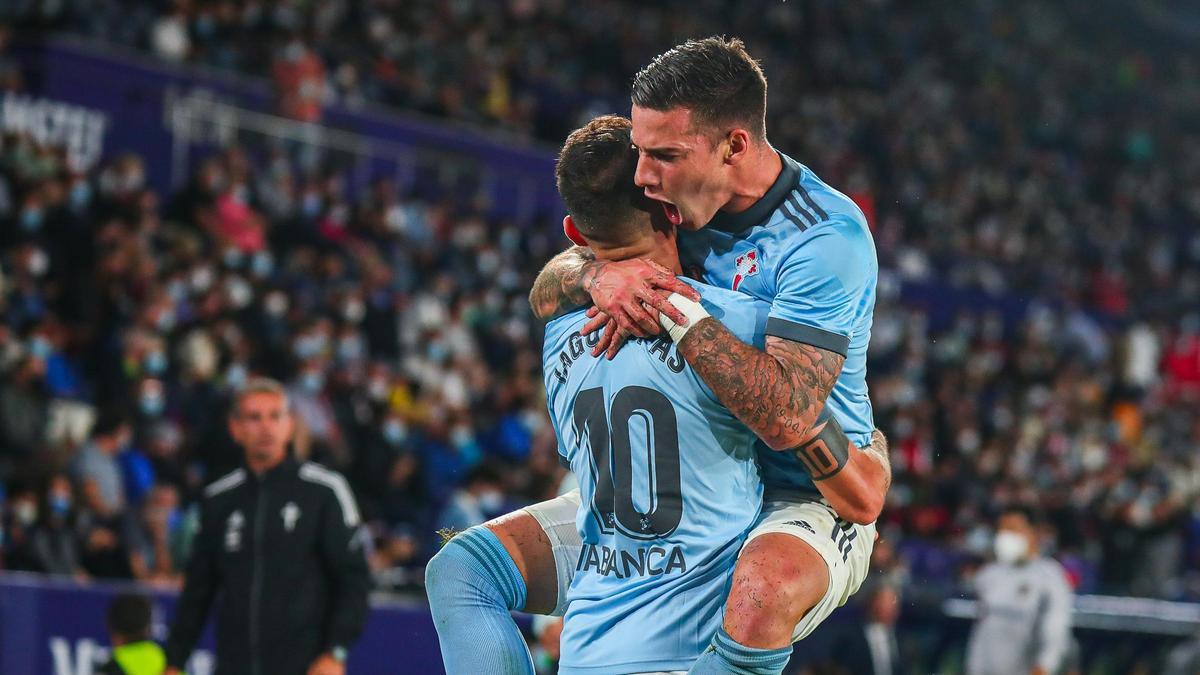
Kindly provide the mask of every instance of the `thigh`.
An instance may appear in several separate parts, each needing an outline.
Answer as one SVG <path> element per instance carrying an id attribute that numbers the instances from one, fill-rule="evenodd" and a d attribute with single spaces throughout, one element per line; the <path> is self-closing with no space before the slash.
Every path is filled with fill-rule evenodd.
<path id="1" fill-rule="evenodd" d="M 827 589 L 793 627 L 792 642 L 797 641 L 807 636 L 837 608 L 843 605 L 860 588 L 869 570 L 869 563 L 875 536 L 875 525 L 855 525 L 838 517 L 824 502 L 809 502 L 770 502 L 765 504 L 759 520 L 749 534 L 741 557 L 759 550 L 754 544 L 756 540 L 769 538 L 773 541 L 776 552 L 786 554 L 789 539 L 794 550 L 808 554 L 804 560 L 813 561 L 812 552 L 823 563 L 825 575 L 812 572 L 827 580 Z M 805 583 L 799 579 L 793 583 Z"/>
<path id="2" fill-rule="evenodd" d="M 561 615 L 566 603 L 566 592 L 582 544 L 575 526 L 575 518 L 580 502 L 577 490 L 551 500 L 544 501 L 499 517 L 485 524 L 500 540 L 525 580 L 527 595 L 524 611 L 536 614 Z"/>

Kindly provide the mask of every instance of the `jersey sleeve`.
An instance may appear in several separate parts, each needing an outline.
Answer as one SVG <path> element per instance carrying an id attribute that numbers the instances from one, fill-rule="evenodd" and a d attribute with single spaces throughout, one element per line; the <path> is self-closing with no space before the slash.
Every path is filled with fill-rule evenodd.
<path id="1" fill-rule="evenodd" d="M 765 331 L 770 308 L 770 304 L 755 299 L 743 294 L 707 286 L 697 286 L 701 293 L 701 304 L 712 317 L 719 321 L 737 338 L 741 341 L 761 349 L 764 347 Z"/>
<path id="2" fill-rule="evenodd" d="M 776 276 L 777 292 L 771 307 L 765 334 L 807 344 L 846 356 L 858 316 L 869 297 L 877 275 L 874 247 L 867 229 L 847 215 L 838 214 L 830 223 L 816 230 L 783 255 Z"/>

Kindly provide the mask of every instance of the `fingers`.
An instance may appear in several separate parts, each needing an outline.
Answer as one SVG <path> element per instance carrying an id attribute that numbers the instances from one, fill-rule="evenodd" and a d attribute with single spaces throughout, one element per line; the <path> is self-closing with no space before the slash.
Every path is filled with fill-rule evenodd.
<path id="1" fill-rule="evenodd" d="M 612 319 L 606 314 L 597 310 L 597 314 L 593 315 L 589 312 L 589 316 L 593 317 L 585 324 L 581 331 L 581 335 L 588 335 L 608 324 Z"/>
<path id="2" fill-rule="evenodd" d="M 629 335 L 626 331 L 618 331 L 618 332 L 608 349 L 605 357 L 609 360 L 613 359 L 627 340 Z"/>
<path id="3" fill-rule="evenodd" d="M 641 301 L 637 301 L 629 309 L 629 317 L 628 324 L 624 321 L 621 322 L 622 326 L 627 329 L 630 333 L 639 337 L 650 337 L 656 335 L 660 332 L 660 328 L 657 318 L 657 311 L 653 317 L 647 310 Z"/>
<path id="4" fill-rule="evenodd" d="M 692 286 L 681 280 L 664 267 L 652 261 L 648 263 L 661 273 L 648 280 L 652 286 L 671 292 L 678 293 L 697 302 L 701 300 L 700 294 Z"/>
<path id="5" fill-rule="evenodd" d="M 676 307 L 669 302 L 666 295 L 656 292 L 649 292 L 643 302 L 658 312 L 664 315 L 676 324 L 682 326 L 687 325 L 688 321 L 682 312 Z"/>
<path id="6" fill-rule="evenodd" d="M 616 336 L 619 329 L 616 319 L 608 319 L 605 323 L 605 331 L 597 343 L 593 348 L 591 354 L 594 357 L 598 357 L 606 352 L 609 347 Z"/>

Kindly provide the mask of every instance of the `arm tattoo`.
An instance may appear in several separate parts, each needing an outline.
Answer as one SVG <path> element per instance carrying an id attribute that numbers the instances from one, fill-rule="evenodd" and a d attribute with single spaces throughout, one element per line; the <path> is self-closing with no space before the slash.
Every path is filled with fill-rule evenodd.
<path id="1" fill-rule="evenodd" d="M 590 302 L 589 288 L 598 270 L 595 255 L 589 248 L 575 246 L 556 256 L 548 262 L 536 279 L 529 295 L 529 301 L 533 312 L 541 321 L 546 321 L 565 310 L 584 306 Z"/>
<path id="2" fill-rule="evenodd" d="M 885 490 L 890 488 L 892 480 L 892 472 L 890 462 L 889 444 L 884 434 L 876 428 L 872 436 L 871 444 L 861 450 L 880 464 L 884 471 L 885 479 Z"/>
<path id="3" fill-rule="evenodd" d="M 817 418 L 841 371 L 845 359 L 841 355 L 809 345 L 771 336 L 767 337 L 765 352 L 741 341 L 717 320 L 709 318 L 701 321 L 687 333 L 678 345 L 678 350 L 724 405 L 771 447 L 778 450 L 793 448 L 812 436 Z"/>

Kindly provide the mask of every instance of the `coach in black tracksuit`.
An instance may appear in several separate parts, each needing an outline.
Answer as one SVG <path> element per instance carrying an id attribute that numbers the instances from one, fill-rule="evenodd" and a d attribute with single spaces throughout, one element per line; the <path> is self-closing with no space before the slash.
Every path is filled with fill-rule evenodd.
<path id="1" fill-rule="evenodd" d="M 273 380 L 255 379 L 239 392 L 230 415 L 229 431 L 246 452 L 246 465 L 211 483 L 204 492 L 201 521 L 166 650 L 169 673 L 181 671 L 201 632 L 212 601 L 221 594 L 221 606 L 217 622 L 217 673 L 221 675 L 343 675 L 347 648 L 359 636 L 367 611 L 368 571 L 358 532 L 359 517 L 353 496 L 341 475 L 312 463 L 298 464 L 286 451 L 294 427 L 283 388 Z"/>

